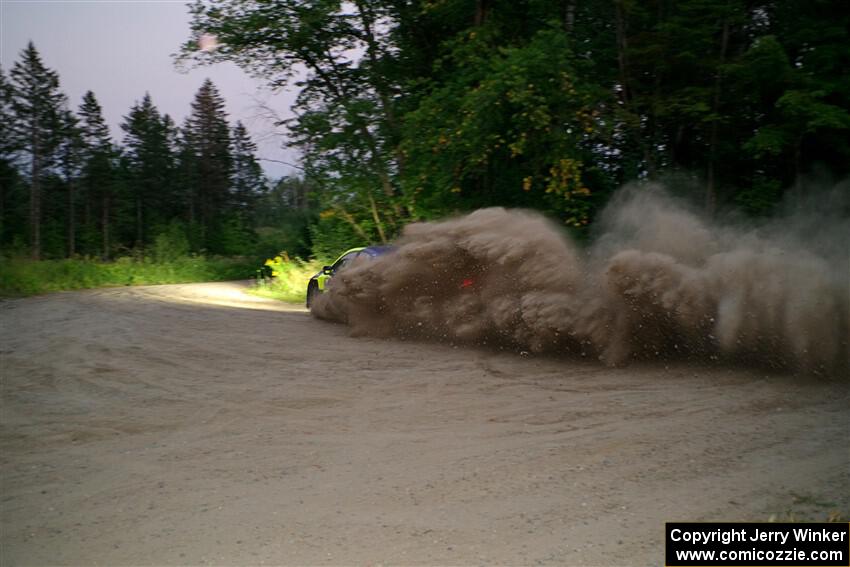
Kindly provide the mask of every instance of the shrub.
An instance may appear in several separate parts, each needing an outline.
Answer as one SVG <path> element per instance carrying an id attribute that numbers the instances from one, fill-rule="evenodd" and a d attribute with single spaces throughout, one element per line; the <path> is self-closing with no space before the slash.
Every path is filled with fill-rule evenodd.
<path id="1" fill-rule="evenodd" d="M 171 262 L 189 255 L 190 246 L 184 226 L 178 221 L 174 220 L 167 226 L 166 230 L 158 234 L 155 238 L 153 249 L 153 255 L 155 260 L 159 262 Z"/>
<path id="2" fill-rule="evenodd" d="M 257 295 L 290 302 L 304 302 L 306 298 L 306 289 L 310 278 L 321 269 L 322 263 L 318 260 L 305 261 L 299 258 L 290 259 L 286 252 L 282 252 L 277 257 L 267 260 L 262 268 L 257 271 L 257 285 L 250 291 Z"/>

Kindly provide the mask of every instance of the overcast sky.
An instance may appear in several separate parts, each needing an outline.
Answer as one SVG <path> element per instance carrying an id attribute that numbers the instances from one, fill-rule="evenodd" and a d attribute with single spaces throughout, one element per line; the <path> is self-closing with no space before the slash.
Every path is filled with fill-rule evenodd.
<path id="1" fill-rule="evenodd" d="M 260 102 L 267 105 L 283 118 L 291 116 L 289 109 L 295 96 L 293 92 L 273 93 L 263 90 L 260 82 L 249 77 L 234 65 L 223 63 L 182 72 L 176 70 L 171 56 L 189 36 L 189 15 L 184 1 L 158 0 L 133 1 L 129 0 L 0 0 L 0 63 L 7 74 L 28 41 L 32 40 L 48 67 L 59 73 L 61 89 L 68 95 L 71 108 L 77 110 L 84 92 L 92 89 L 101 104 L 115 140 L 120 141 L 124 135 L 118 126 L 133 104 L 149 92 L 160 111 L 168 114 L 180 125 L 190 109 L 190 103 L 204 79 L 208 77 L 216 84 L 226 101 L 230 121 L 242 120 L 258 144 L 260 157 L 297 163 L 297 155 L 290 150 L 281 149 L 282 137 L 260 109 Z M 295 171 L 287 166 L 267 161 L 261 161 L 268 175 L 274 178 Z"/>

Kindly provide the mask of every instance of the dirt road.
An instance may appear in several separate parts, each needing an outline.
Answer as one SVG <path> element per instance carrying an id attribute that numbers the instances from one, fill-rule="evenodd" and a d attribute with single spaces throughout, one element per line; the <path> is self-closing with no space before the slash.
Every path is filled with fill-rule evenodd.
<path id="1" fill-rule="evenodd" d="M 822 519 L 832 510 L 850 511 L 850 389 L 848 385 L 704 365 L 644 365 L 612 370 L 594 362 L 389 340 L 349 338 L 347 327 L 315 320 L 305 310 L 243 295 L 238 284 L 196 284 L 63 293 L 0 303 L 2 382 L 0 564 L 508 564 L 609 565 L 662 563 L 664 521 L 766 520 L 771 516 Z"/>

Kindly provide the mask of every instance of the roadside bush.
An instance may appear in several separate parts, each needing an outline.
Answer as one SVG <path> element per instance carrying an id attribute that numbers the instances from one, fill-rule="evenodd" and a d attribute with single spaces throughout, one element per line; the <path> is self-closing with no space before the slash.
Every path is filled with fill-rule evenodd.
<path id="1" fill-rule="evenodd" d="M 310 278 L 321 269 L 323 263 L 318 260 L 305 261 L 299 258 L 290 259 L 286 252 L 282 252 L 277 257 L 267 260 L 262 268 L 257 271 L 257 284 L 249 291 L 253 294 L 289 302 L 296 302 L 300 303 L 306 301 L 306 289 Z"/>
<path id="2" fill-rule="evenodd" d="M 159 262 L 171 262 L 189 255 L 190 245 L 184 226 L 179 221 L 172 221 L 165 230 L 157 235 L 154 242 L 153 251 L 154 259 Z"/>

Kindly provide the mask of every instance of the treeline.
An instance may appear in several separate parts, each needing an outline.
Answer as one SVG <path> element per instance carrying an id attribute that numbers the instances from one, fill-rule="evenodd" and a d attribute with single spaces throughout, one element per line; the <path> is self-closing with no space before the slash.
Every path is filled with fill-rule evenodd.
<path id="1" fill-rule="evenodd" d="M 210 81 L 200 87 L 187 120 L 179 127 L 146 96 L 124 118 L 121 143 L 111 140 L 95 96 L 88 92 L 76 112 L 69 109 L 55 73 L 45 67 L 31 44 L 9 72 L 0 71 L 0 249 L 38 257 L 95 256 L 107 258 L 154 249 L 220 254 L 272 253 L 330 256 L 353 244 L 390 240 L 408 222 L 493 205 L 536 208 L 560 219 L 571 229 L 584 233 L 615 190 L 632 180 L 677 180 L 672 186 L 711 214 L 732 207 L 754 216 L 770 214 L 789 192 L 806 193 L 805 178 L 842 180 L 850 171 L 850 14 L 843 0 L 646 0 L 288 0 L 266 4 L 247 0 L 203 0 L 191 4 L 192 34 L 180 57 L 202 63 L 231 60 L 275 87 L 298 87 L 294 118 L 285 122 L 290 144 L 301 152 L 303 176 L 268 185 L 255 158 L 255 148 L 241 124 L 229 126 L 220 95 Z M 197 41 L 206 34 L 204 52 Z"/>
<path id="2" fill-rule="evenodd" d="M 407 222 L 488 205 L 524 206 L 544 210 L 577 230 L 584 230 L 617 187 L 631 180 L 688 179 L 677 185 L 710 214 L 732 206 L 752 215 L 769 214 L 788 191 L 805 191 L 800 180 L 814 173 L 840 178 L 850 171 L 850 13 L 844 0 L 383 0 L 254 2 L 247 0 L 198 0 L 191 6 L 193 38 L 185 44 L 182 57 L 200 62 L 233 61 L 278 87 L 295 81 L 301 88 L 294 119 L 288 122 L 292 145 L 300 149 L 313 200 L 321 213 L 311 230 L 325 242 L 386 241 Z M 203 33 L 217 37 L 217 50 L 199 51 L 196 41 Z"/>
<path id="3" fill-rule="evenodd" d="M 128 111 L 121 125 L 124 134 L 120 144 L 113 141 L 94 92 L 87 92 L 75 112 L 60 89 L 58 74 L 45 66 L 35 46 L 31 42 L 7 74 L 0 68 L 0 251 L 34 259 L 86 256 L 106 259 L 155 253 L 163 260 L 198 253 L 229 255 L 246 254 L 257 240 L 254 229 L 259 201 L 266 192 L 266 180 L 255 156 L 256 148 L 242 124 L 229 125 L 223 100 L 212 81 L 206 80 L 196 94 L 186 121 L 179 128 L 167 114 L 160 113 L 148 93 Z"/>

